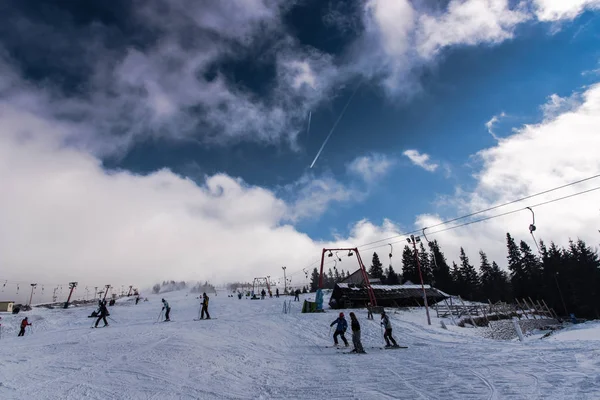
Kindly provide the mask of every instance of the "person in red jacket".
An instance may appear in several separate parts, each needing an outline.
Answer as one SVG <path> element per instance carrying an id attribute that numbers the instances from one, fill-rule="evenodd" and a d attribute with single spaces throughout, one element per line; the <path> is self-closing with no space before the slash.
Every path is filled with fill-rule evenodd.
<path id="1" fill-rule="evenodd" d="M 18 335 L 19 336 L 24 336 L 25 332 L 26 325 L 27 326 L 31 326 L 32 324 L 28 322 L 28 318 L 26 317 L 22 320 L 21 325 L 20 331 Z"/>

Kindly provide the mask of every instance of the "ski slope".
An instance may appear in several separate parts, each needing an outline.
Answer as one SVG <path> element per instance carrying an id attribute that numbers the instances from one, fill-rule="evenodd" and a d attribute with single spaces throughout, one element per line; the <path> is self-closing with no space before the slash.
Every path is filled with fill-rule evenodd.
<path id="1" fill-rule="evenodd" d="M 0 345 L 0 399 L 345 399 L 600 399 L 600 324 L 587 323 L 556 333 L 545 339 L 533 336 L 523 343 L 517 341 L 501 342 L 484 339 L 474 329 L 451 327 L 444 331 L 435 317 L 428 327 L 423 310 L 390 312 L 396 340 L 409 349 L 381 350 L 383 342 L 378 315 L 373 321 L 367 320 L 365 309 L 356 311 L 362 326 L 363 341 L 367 354 L 345 354 L 345 350 L 330 348 L 329 325 L 337 316 L 337 310 L 319 314 L 300 314 L 302 303 L 292 302 L 291 314 L 282 314 L 283 299 L 248 300 L 228 297 L 225 291 L 211 297 L 210 310 L 213 320 L 193 321 L 198 316 L 199 300 L 183 291 L 148 297 L 149 301 L 134 305 L 133 299 L 121 299 L 110 309 L 109 328 L 89 329 L 95 319 L 87 318 L 95 307 L 53 310 L 39 309 L 17 315 L 2 314 L 3 335 Z M 171 322 L 155 323 L 161 308 L 160 300 L 163 295 L 172 306 Z M 17 326 L 26 314 L 33 325 L 33 331 L 18 339 Z"/>

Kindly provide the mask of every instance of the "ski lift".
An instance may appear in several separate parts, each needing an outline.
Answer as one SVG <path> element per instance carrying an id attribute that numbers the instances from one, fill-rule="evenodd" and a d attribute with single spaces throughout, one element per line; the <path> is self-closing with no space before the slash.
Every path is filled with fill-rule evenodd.
<path id="1" fill-rule="evenodd" d="M 328 257 L 332 257 L 333 255 L 333 254 L 330 250 L 328 256 Z"/>
<path id="2" fill-rule="evenodd" d="M 342 262 L 342 260 L 339 256 L 337 250 L 335 254 L 336 254 L 336 256 L 337 260 L 338 258 L 338 261 Z"/>
<path id="3" fill-rule="evenodd" d="M 4 282 L 6 283 L 4 283 L 2 288 L 2 292 L 4 292 L 4 289 L 7 283 L 7 281 Z"/>
<path id="4" fill-rule="evenodd" d="M 532 235 L 535 230 L 536 230 L 535 221 L 535 215 L 533 211 L 530 207 L 525 207 L 531 211 L 533 220 L 531 224 L 529 226 L 529 230 Z"/>
<path id="5" fill-rule="evenodd" d="M 353 255 L 352 251 L 350 250 L 349 249 L 348 256 L 348 257 L 352 257 Z"/>
<path id="6" fill-rule="evenodd" d="M 541 254 L 541 250 L 536 238 L 535 239 L 534 231 L 536 230 L 535 221 L 535 216 L 534 212 L 531 207 L 526 207 L 526 209 L 528 209 L 531 211 L 532 215 L 532 222 L 529 226 L 529 231 L 535 244 L 537 248 L 539 253 Z"/>
<path id="7" fill-rule="evenodd" d="M 17 289 L 16 294 L 18 294 L 19 290 L 19 286 L 17 283 Z"/>
<path id="8" fill-rule="evenodd" d="M 388 245 L 390 246 L 389 261 L 389 266 L 392 267 L 392 264 L 393 248 L 392 244 L 389 243 Z"/>

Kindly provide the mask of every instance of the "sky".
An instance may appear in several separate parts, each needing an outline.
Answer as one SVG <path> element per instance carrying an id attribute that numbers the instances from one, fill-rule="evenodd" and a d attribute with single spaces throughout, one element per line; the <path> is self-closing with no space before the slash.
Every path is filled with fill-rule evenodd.
<path id="1" fill-rule="evenodd" d="M 283 265 L 294 285 L 302 282 L 325 247 L 363 246 L 363 259 L 369 261 L 376 250 L 389 265 L 388 253 L 400 254 L 407 232 L 585 178 L 600 174 L 600 46 L 600 0 L 364 0 L 206 0 L 95 1 L 40 1 L 35 4 L 11 2 L 0 6 L 0 253 L 1 279 L 10 285 L 29 282 L 64 283 L 75 280 L 90 285 L 148 285 L 161 280 L 209 280 L 220 283 L 265 276 L 282 283 Z M 600 179 L 594 179 L 478 216 L 483 217 L 531 206 L 535 213 L 537 238 L 563 245 L 578 237 L 598 246 L 600 222 L 599 190 L 542 206 L 536 204 L 600 186 Z M 534 245 L 528 229 L 533 214 L 526 210 L 506 216 L 435 234 L 449 225 L 429 229 L 429 238 L 438 240 L 449 261 L 457 260 L 461 245 L 476 265 L 480 248 L 501 266 L 506 266 L 505 233 Z M 357 262 L 344 257 L 338 268 L 354 271 Z M 390 261 L 399 270 L 399 256 Z"/>

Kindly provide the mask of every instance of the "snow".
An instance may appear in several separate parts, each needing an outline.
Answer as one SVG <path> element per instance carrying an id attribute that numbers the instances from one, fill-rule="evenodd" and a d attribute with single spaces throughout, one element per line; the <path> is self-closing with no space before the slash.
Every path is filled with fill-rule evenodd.
<path id="1" fill-rule="evenodd" d="M 459 328 L 444 320 L 449 330 L 442 329 L 433 312 L 431 326 L 427 325 L 424 309 L 413 309 L 396 312 L 388 308 L 396 340 L 409 349 L 381 350 L 383 341 L 378 319 L 366 320 L 366 309 L 354 310 L 361 322 L 363 341 L 367 354 L 344 354 L 345 350 L 330 348 L 329 324 L 337 317 L 338 311 L 313 314 L 301 314 L 301 302 L 292 302 L 291 314 L 282 314 L 284 298 L 259 300 L 231 298 L 224 291 L 210 298 L 210 313 L 214 320 L 197 321 L 199 302 L 195 295 L 173 291 L 134 305 L 133 298 L 120 300 L 112 308 L 108 328 L 89 329 L 95 319 L 87 318 L 95 307 L 48 310 L 41 308 L 16 315 L 2 314 L 3 334 L 0 344 L 0 399 L 382 399 L 600 399 L 599 350 L 600 322 L 580 324 L 555 332 L 544 340 L 532 334 L 525 342 L 489 340 L 478 334 L 482 328 Z M 161 296 L 172 305 L 171 322 L 155 323 L 161 308 Z M 20 321 L 26 314 L 34 327 L 24 337 L 16 338 Z"/>

